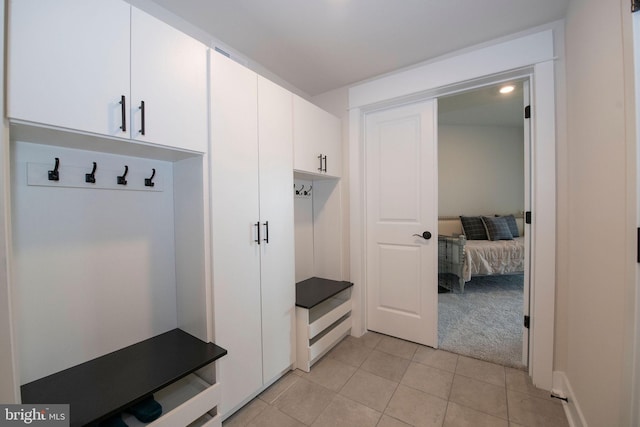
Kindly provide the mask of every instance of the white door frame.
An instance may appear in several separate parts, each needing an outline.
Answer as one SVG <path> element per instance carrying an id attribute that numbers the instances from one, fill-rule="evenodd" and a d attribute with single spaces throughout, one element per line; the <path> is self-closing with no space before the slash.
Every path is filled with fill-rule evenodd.
<path id="1" fill-rule="evenodd" d="M 632 159 L 633 164 L 629 166 L 629 170 L 633 171 L 628 178 L 630 191 L 629 198 L 629 205 L 635 209 L 635 224 L 640 229 L 640 12 L 633 12 L 632 19 L 633 51 L 635 95 L 634 99 L 635 111 L 635 145 L 628 158 Z M 636 263 L 633 267 L 635 278 L 635 293 L 634 310 L 629 338 L 630 346 L 631 374 L 630 385 L 630 425 L 638 425 L 640 421 L 640 297 L 640 263 Z"/>
<path id="2" fill-rule="evenodd" d="M 529 372 L 536 386 L 548 390 L 552 388 L 554 345 L 556 222 L 556 159 L 554 30 L 550 28 L 509 40 L 470 49 L 415 67 L 360 84 L 349 89 L 349 125 L 350 238 L 351 280 L 354 284 L 353 335 L 361 335 L 366 329 L 366 233 L 364 145 L 364 114 L 369 110 L 468 89 L 501 79 L 530 75 L 532 100 L 531 152 L 532 178 L 531 199 L 534 225 L 531 238 L 532 271 L 530 349 Z"/>

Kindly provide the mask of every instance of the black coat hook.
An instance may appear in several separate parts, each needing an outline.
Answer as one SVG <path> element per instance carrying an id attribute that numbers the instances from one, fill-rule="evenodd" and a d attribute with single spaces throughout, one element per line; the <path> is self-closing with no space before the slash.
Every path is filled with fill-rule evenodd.
<path id="1" fill-rule="evenodd" d="M 125 179 L 128 172 L 128 167 L 129 166 L 125 165 L 125 170 L 123 175 L 117 177 L 117 184 L 122 185 L 127 185 L 127 180 Z"/>
<path id="2" fill-rule="evenodd" d="M 153 181 L 154 175 L 155 177 L 156 171 L 154 167 L 152 170 L 152 174 L 150 178 L 145 178 L 145 186 L 150 187 L 154 187 L 155 183 Z"/>
<path id="3" fill-rule="evenodd" d="M 309 190 L 303 192 L 304 197 L 305 196 L 309 196 L 311 195 L 312 187 L 311 185 L 309 189 Z"/>
<path id="4" fill-rule="evenodd" d="M 53 181 L 59 181 L 59 158 L 55 157 L 55 165 L 53 170 L 49 170 L 48 173 L 48 180 Z"/>
<path id="5" fill-rule="evenodd" d="M 93 162 L 93 167 L 91 173 L 87 174 L 85 174 L 85 182 L 94 184 L 96 183 L 95 174 L 97 167 L 97 163 L 95 162 Z"/>

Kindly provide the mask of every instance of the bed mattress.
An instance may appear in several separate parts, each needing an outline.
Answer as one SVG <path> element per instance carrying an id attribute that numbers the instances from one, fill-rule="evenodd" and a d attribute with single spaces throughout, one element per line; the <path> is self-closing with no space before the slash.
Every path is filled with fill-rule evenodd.
<path id="1" fill-rule="evenodd" d="M 472 276 L 485 275 L 494 275 L 524 272 L 524 258 L 525 252 L 524 241 L 524 237 L 518 237 L 511 240 L 501 240 L 497 241 L 479 240 L 467 240 L 465 247 L 465 260 L 463 268 L 463 278 L 465 282 L 470 281 Z"/>

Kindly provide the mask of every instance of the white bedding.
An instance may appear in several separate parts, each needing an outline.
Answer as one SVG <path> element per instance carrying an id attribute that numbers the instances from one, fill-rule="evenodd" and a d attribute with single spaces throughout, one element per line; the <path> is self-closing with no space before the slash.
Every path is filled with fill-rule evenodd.
<path id="1" fill-rule="evenodd" d="M 472 276 L 506 274 L 524 271 L 524 237 L 519 237 L 512 240 L 489 241 L 487 240 L 467 240 L 465 247 L 465 260 L 463 270 L 463 277 L 465 282 L 470 281 Z"/>

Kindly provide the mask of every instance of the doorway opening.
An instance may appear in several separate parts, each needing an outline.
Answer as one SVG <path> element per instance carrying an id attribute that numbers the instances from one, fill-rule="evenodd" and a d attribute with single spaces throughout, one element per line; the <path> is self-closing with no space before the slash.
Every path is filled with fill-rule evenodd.
<path id="1" fill-rule="evenodd" d="M 487 86 L 438 98 L 438 344 L 441 349 L 511 367 L 526 368 L 528 356 L 528 329 L 523 326 L 523 319 L 528 316 L 529 292 L 528 268 L 529 262 L 529 239 L 525 232 L 525 213 L 530 205 L 529 128 L 524 112 L 528 99 L 528 79 L 521 79 Z M 501 88 L 512 86 L 508 93 L 501 93 Z"/>

